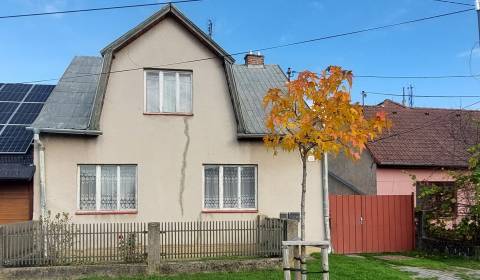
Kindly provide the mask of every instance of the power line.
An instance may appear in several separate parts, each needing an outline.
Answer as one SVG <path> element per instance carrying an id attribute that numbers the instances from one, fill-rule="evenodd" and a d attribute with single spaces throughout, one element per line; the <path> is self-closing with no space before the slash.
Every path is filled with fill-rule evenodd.
<path id="1" fill-rule="evenodd" d="M 480 98 L 480 95 L 412 95 L 413 97 L 426 98 Z M 375 92 L 365 91 L 361 91 L 369 94 L 377 95 L 392 96 L 396 96 L 403 97 L 403 94 L 391 93 Z"/>
<path id="2" fill-rule="evenodd" d="M 412 132 L 426 127 L 440 120 L 449 116 L 454 113 L 457 113 L 463 109 L 471 107 L 475 105 L 480 104 L 480 101 L 477 101 L 473 103 L 467 106 L 466 106 L 459 110 L 455 110 L 448 113 L 435 118 L 424 123 L 416 127 L 409 129 L 396 133 L 384 136 L 371 141 L 371 143 L 375 143 L 381 141 L 397 136 Z"/>
<path id="3" fill-rule="evenodd" d="M 155 6 L 166 4 L 186 3 L 191 2 L 197 2 L 203 0 L 178 0 L 176 1 L 163 2 L 149 3 L 137 4 L 117 6 L 113 6 L 93 8 L 89 8 L 73 10 L 69 10 L 49 12 L 29 13 L 24 14 L 8 15 L 0 16 L 0 20 L 3 19 L 7 19 L 24 17 L 43 16 L 47 15 L 64 14 L 74 13 L 87 12 L 110 10 L 120 9 L 133 8 Z"/>
<path id="4" fill-rule="evenodd" d="M 442 79 L 461 78 L 465 78 L 480 77 L 480 74 L 477 74 L 473 75 L 440 75 L 436 76 L 432 75 L 409 76 L 407 76 L 403 75 L 399 76 L 377 75 L 354 75 L 354 77 L 359 78 L 367 78 L 388 79 Z"/>
<path id="5" fill-rule="evenodd" d="M 349 36 L 361 33 L 383 29 L 419 22 L 425 21 L 472 11 L 476 9 L 466 9 L 432 16 L 385 25 L 369 28 L 361 29 L 349 32 L 342 33 L 304 40 L 295 42 L 260 48 L 252 50 L 233 53 L 229 54 L 228 56 L 235 56 L 248 53 L 253 51 L 255 52 L 264 51 L 281 48 L 310 43 L 341 37 Z M 433 78 L 437 79 L 442 78 L 471 78 L 471 75 L 460 75 L 438 76 L 390 76 L 368 75 L 354 75 L 355 77 L 362 78 L 381 78 L 390 79 L 407 78 L 411 79 L 416 78 Z M 161 67 L 170 66 L 188 63 L 197 62 L 220 58 L 224 58 L 227 56 L 215 56 L 213 57 L 208 57 L 183 61 L 170 63 L 161 65 L 149 66 L 150 67 Z M 145 67 L 137 67 L 135 68 L 125 69 L 113 71 L 79 75 L 64 77 L 68 79 L 80 77 L 93 76 L 112 73 L 117 73 L 140 70 Z M 59 80 L 59 78 L 49 78 L 51 79 L 46 79 L 22 82 L 25 83 L 39 83 Z M 199 0 L 186 0 L 182 2 L 193 1 L 201 1 Z M 171 2 L 169 3 L 177 3 L 181 1 Z"/>
<path id="6" fill-rule="evenodd" d="M 474 4 L 470 4 L 466 3 L 453 1 L 441 0 L 431 0 L 433 1 L 446 3 L 459 5 L 468 6 L 475 6 Z"/>

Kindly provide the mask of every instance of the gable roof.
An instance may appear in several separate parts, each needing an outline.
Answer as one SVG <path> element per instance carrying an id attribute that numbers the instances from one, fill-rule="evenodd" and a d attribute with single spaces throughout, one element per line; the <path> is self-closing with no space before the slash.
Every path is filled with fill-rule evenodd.
<path id="1" fill-rule="evenodd" d="M 101 134 L 99 124 L 113 57 L 115 53 L 146 32 L 167 17 L 173 17 L 220 58 L 230 64 L 234 62 L 233 58 L 207 35 L 184 15 L 173 4 L 168 4 L 150 17 L 117 39 L 101 50 L 102 57 L 96 57 L 78 56 L 74 58 L 63 75 L 37 120 L 32 127 L 44 132 L 56 133 L 96 135 Z"/>
<path id="2" fill-rule="evenodd" d="M 101 57 L 76 56 L 72 61 L 55 87 L 36 120 L 31 126 L 44 132 L 69 133 L 76 130 L 81 130 L 90 131 L 94 134 L 96 133 L 90 129 L 90 123 L 97 90 L 98 83 L 100 79 L 99 73 L 101 72 L 103 60 Z"/>
<path id="3" fill-rule="evenodd" d="M 278 65 L 264 65 L 264 67 L 249 67 L 245 65 L 234 65 L 234 59 L 174 6 L 169 4 L 101 50 L 102 57 L 93 57 L 77 56 L 71 62 L 36 121 L 31 125 L 35 129 L 49 133 L 59 133 L 93 135 L 101 134 L 99 123 L 111 68 L 112 59 L 115 53 L 146 32 L 168 16 L 172 16 L 204 44 L 223 61 L 232 104 L 236 119 L 238 136 L 258 138 L 265 135 L 264 119 L 265 113 L 262 106 L 263 97 L 270 88 L 284 88 L 287 78 Z"/>
<path id="4" fill-rule="evenodd" d="M 480 140 L 480 127 L 477 123 L 480 119 L 480 111 L 432 108 L 406 107 L 390 100 L 386 100 L 376 106 L 365 106 L 365 116 L 372 117 L 376 112 L 384 111 L 392 122 L 392 127 L 379 137 L 379 141 L 374 141 L 367 144 L 368 149 L 379 166 L 428 167 L 463 168 L 468 166 L 467 161 L 469 157 L 468 149 Z"/>
<path id="5" fill-rule="evenodd" d="M 214 53 L 220 57 L 225 59 L 230 63 L 234 63 L 235 60 L 209 36 L 205 33 L 174 6 L 173 4 L 169 3 L 144 21 L 124 34 L 101 50 L 101 54 L 104 55 L 110 52 L 115 53 L 146 32 L 167 17 L 171 16 L 177 20 L 180 23 L 198 39 L 204 44 Z"/>

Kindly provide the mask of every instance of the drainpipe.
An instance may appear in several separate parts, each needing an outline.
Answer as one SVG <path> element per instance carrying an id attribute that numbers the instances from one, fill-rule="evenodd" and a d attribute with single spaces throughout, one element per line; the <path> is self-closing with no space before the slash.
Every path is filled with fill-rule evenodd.
<path id="1" fill-rule="evenodd" d="M 35 129 L 34 132 L 34 142 L 36 145 L 38 153 L 38 157 L 39 173 L 40 192 L 39 194 L 40 198 L 40 202 L 41 216 L 45 218 L 46 212 L 46 195 L 45 172 L 45 148 L 39 137 L 39 130 Z"/>
<path id="2" fill-rule="evenodd" d="M 331 238 L 330 230 L 329 207 L 329 199 L 328 176 L 328 157 L 327 153 L 324 153 L 322 159 L 321 163 L 322 171 L 322 185 L 323 211 L 324 233 L 324 239 L 329 242 L 330 242 Z M 331 243 L 329 247 L 329 252 L 331 252 Z"/>

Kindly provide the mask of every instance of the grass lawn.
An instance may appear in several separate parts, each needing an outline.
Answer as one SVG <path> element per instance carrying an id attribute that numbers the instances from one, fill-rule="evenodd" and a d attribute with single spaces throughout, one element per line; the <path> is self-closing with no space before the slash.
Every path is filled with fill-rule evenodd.
<path id="1" fill-rule="evenodd" d="M 408 273 L 396 270 L 387 262 L 368 257 L 364 258 L 360 258 L 337 255 L 330 255 L 330 279 L 334 280 L 339 279 L 366 280 L 370 279 L 374 280 L 389 279 L 411 279 Z M 257 271 L 230 273 L 205 273 L 189 275 L 166 276 L 158 277 L 117 278 L 115 280 L 141 280 L 145 279 L 154 280 L 160 279 L 165 280 L 178 280 L 182 279 L 203 280 L 211 279 L 214 280 L 225 280 L 236 279 L 240 280 L 253 279 L 251 280 L 262 279 L 271 280 L 283 279 L 283 274 L 281 270 L 263 271 Z M 319 256 L 314 254 L 314 258 L 308 262 L 308 267 L 309 271 L 320 271 L 320 261 Z M 310 274 L 308 279 L 322 279 L 322 274 Z M 89 280 L 99 280 L 105 278 L 86 278 Z"/>

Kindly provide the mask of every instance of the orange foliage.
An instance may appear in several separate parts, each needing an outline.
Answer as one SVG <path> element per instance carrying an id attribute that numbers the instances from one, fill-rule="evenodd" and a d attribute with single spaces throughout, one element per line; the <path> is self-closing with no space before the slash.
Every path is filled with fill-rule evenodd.
<path id="1" fill-rule="evenodd" d="M 391 124 L 384 112 L 379 112 L 373 119 L 366 119 L 363 113 L 363 109 L 358 103 L 352 104 L 350 94 L 353 76 L 350 71 L 344 71 L 340 66 L 330 66 L 319 75 L 308 71 L 301 72 L 296 80 L 287 83 L 287 91 L 276 88 L 270 89 L 263 100 L 263 104 L 267 111 L 266 124 L 269 133 L 263 139 L 267 147 L 273 148 L 275 153 L 279 147 L 287 151 L 299 149 L 302 157 L 313 155 L 316 159 L 320 159 L 324 153 L 330 153 L 337 154 L 342 151 L 353 159 L 358 159 L 365 148 L 367 141 L 372 140 Z"/>

